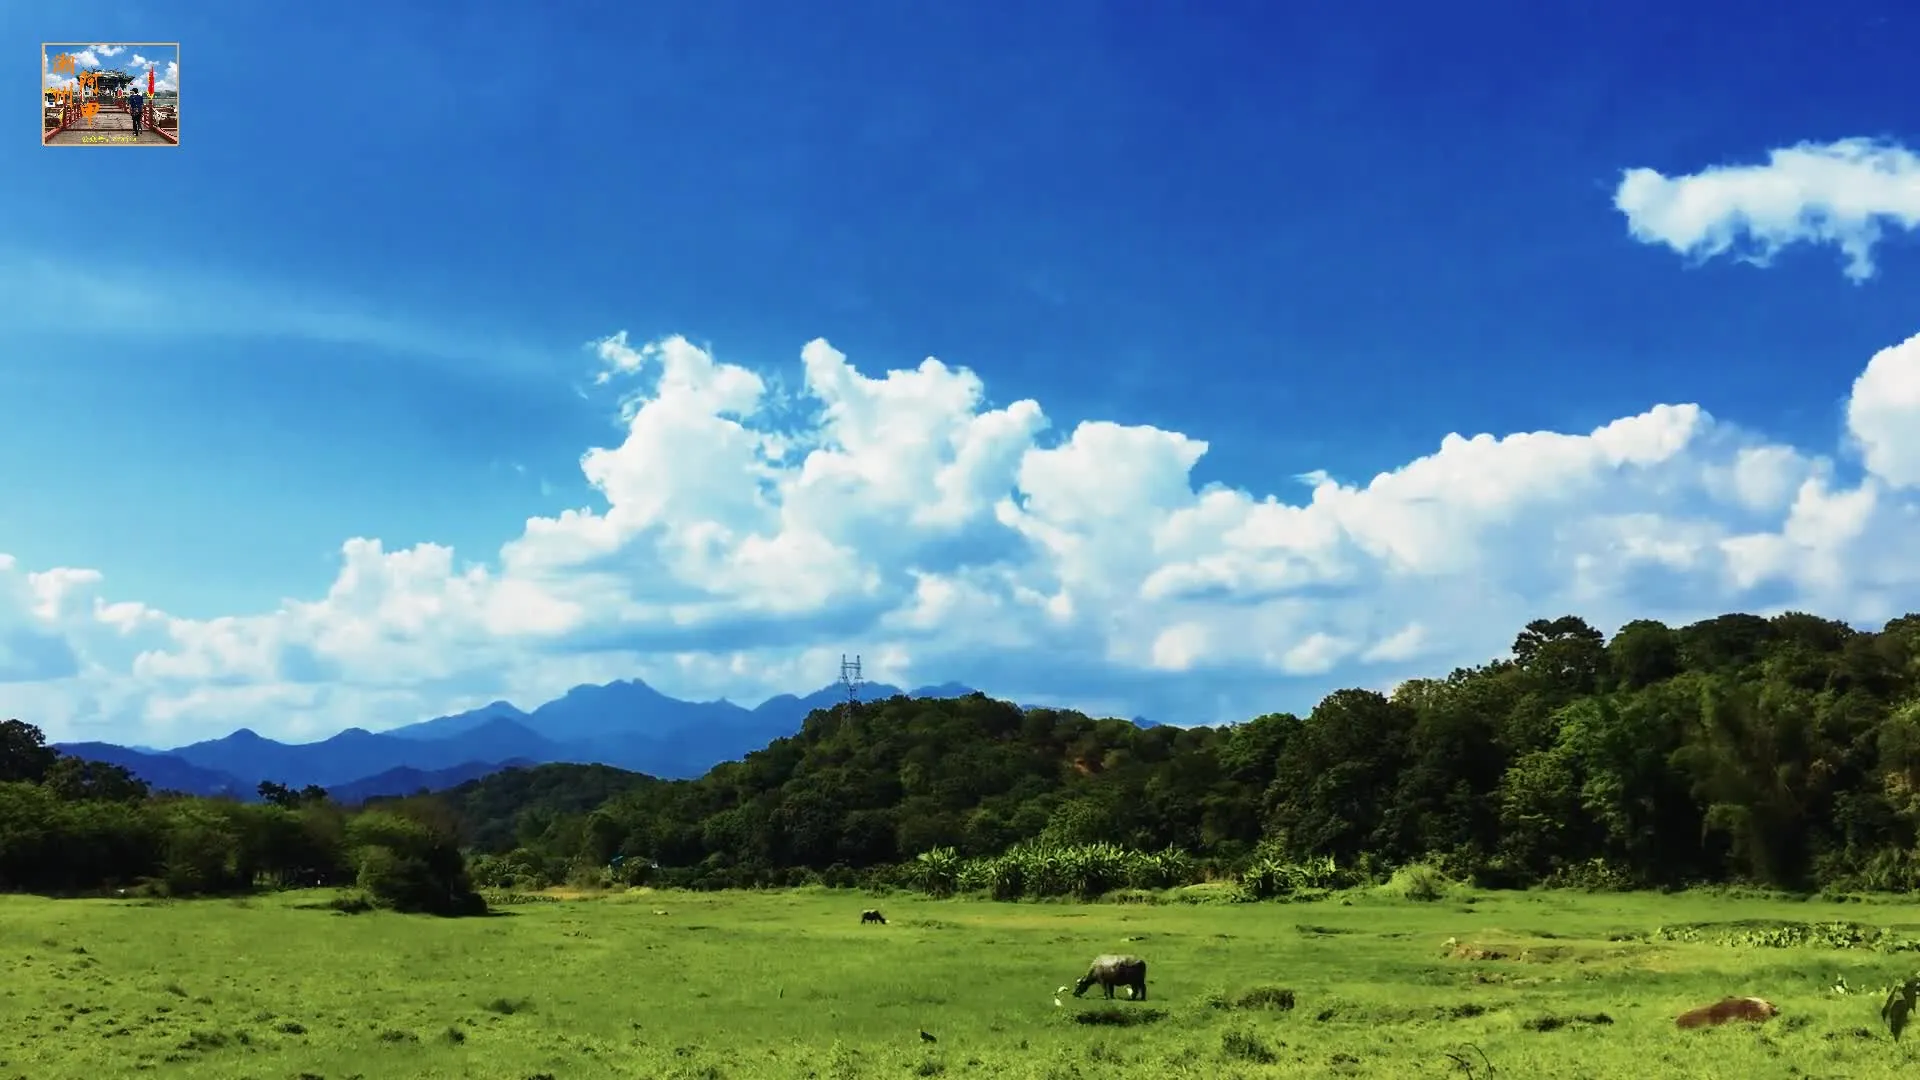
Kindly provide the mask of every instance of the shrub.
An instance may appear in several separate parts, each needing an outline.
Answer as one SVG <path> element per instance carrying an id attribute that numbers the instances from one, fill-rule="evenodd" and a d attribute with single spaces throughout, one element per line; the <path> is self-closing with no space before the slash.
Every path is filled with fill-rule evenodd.
<path id="1" fill-rule="evenodd" d="M 1387 891 L 1406 900 L 1420 902 L 1434 902 L 1445 898 L 1453 887 L 1453 883 L 1440 871 L 1424 863 L 1413 863 L 1396 870 L 1387 884 Z"/>
<path id="2" fill-rule="evenodd" d="M 1547 888 L 1566 889 L 1577 889 L 1596 892 L 1619 892 L 1634 890 L 1639 884 L 1629 872 L 1600 857 L 1569 864 L 1556 869 L 1543 883 Z"/>
<path id="3" fill-rule="evenodd" d="M 1249 1030 L 1232 1030 L 1221 1034 L 1223 1056 L 1259 1064 L 1272 1064 L 1278 1060 L 1278 1055 L 1256 1034 Z"/>
<path id="4" fill-rule="evenodd" d="M 1110 843 L 1070 844 L 1036 841 L 1019 844 L 999 856 L 961 860 L 952 849 L 942 848 L 925 853 L 916 862 L 917 884 L 932 895 L 947 895 L 954 891 L 985 892 L 998 901 L 1028 898 L 1075 897 L 1089 900 L 1120 890 L 1155 891 L 1190 884 L 1199 879 L 1199 867 L 1189 855 L 1172 847 L 1153 853 Z"/>
<path id="5" fill-rule="evenodd" d="M 426 824 L 392 812 L 370 811 L 357 816 L 349 825 L 348 838 L 354 855 L 357 885 L 376 903 L 400 912 L 417 912 L 444 915 L 464 915 L 485 912 L 485 903 L 474 889 L 455 839 Z"/>
<path id="6" fill-rule="evenodd" d="M 1261 850 L 1240 874 L 1239 881 L 1242 898 L 1252 900 L 1287 898 L 1317 899 L 1330 890 L 1348 887 L 1358 883 L 1361 877 L 1354 871 L 1341 869 L 1330 856 L 1299 862 L 1288 862 L 1271 850 Z"/>

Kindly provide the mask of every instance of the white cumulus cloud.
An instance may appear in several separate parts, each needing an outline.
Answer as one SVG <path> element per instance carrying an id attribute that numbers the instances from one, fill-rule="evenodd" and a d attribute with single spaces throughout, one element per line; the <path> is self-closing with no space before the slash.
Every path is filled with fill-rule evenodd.
<path id="1" fill-rule="evenodd" d="M 1699 259 L 1727 254 L 1764 266 L 1783 248 L 1796 243 L 1833 244 L 1846 256 L 1846 276 L 1860 282 L 1874 275 L 1873 251 L 1889 228 L 1911 231 L 1920 225 L 1920 156 L 1897 144 L 1864 138 L 1849 138 L 1826 144 L 1804 143 L 1770 152 L 1766 164 L 1723 165 L 1672 178 L 1648 167 L 1626 170 L 1615 194 L 1615 206 L 1626 216 L 1633 238 Z"/>
<path id="2" fill-rule="evenodd" d="M 1861 446 L 1867 467 L 1891 485 L 1901 487 L 1920 487 L 1920 334 L 1900 344 L 1877 352 L 1854 384 L 1847 411 L 1848 427 Z"/>
<path id="3" fill-rule="evenodd" d="M 71 87 L 77 84 L 77 78 L 65 71 L 55 71 L 52 55 L 43 52 L 43 88 Z"/>
<path id="4" fill-rule="evenodd" d="M 155 90 L 159 92 L 177 92 L 179 88 L 179 66 L 177 60 L 168 60 L 164 64 L 136 52 L 128 61 L 126 70 L 139 78 L 140 83 L 144 84 L 144 76 L 150 67 L 155 71 Z"/>
<path id="5" fill-rule="evenodd" d="M 675 336 L 639 346 L 617 333 L 594 346 L 608 379 L 629 386 L 621 438 L 580 457 L 597 502 L 531 520 L 491 558 L 470 561 L 435 543 L 394 550 L 373 537 L 348 539 L 327 594 L 219 619 L 183 619 L 113 594 L 98 571 L 23 567 L 0 555 L 0 713 L 39 721 L 54 735 L 171 744 L 246 726 L 285 737 L 397 724 L 503 697 L 531 706 L 578 683 L 641 676 L 670 694 L 747 700 L 828 683 L 841 652 L 862 652 L 871 677 L 902 683 L 962 680 L 1006 696 L 1182 722 L 1217 722 L 1305 704 L 1335 685 L 1379 686 L 1501 653 L 1527 619 L 1575 612 L 1609 628 L 1637 616 L 1683 621 L 1731 610 L 1800 607 L 1870 625 L 1920 606 L 1920 336 L 1873 356 L 1851 390 L 1848 439 L 1866 464 L 1859 480 L 1843 481 L 1831 454 L 1770 440 L 1690 405 L 1658 405 L 1587 432 L 1441 435 L 1433 452 L 1361 482 L 1291 468 L 1266 491 L 1193 483 L 1206 441 L 1152 426 L 1089 421 L 1059 432 L 1031 399 L 994 407 L 975 373 L 933 360 L 874 376 L 820 339 L 801 350 L 803 385 L 784 397 L 756 370 Z"/>

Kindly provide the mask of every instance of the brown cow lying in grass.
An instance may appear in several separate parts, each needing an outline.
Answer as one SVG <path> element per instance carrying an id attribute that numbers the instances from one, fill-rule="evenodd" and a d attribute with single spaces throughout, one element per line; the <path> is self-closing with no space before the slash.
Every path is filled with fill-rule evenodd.
<path id="1" fill-rule="evenodd" d="M 1762 1022 L 1778 1015 L 1778 1008 L 1766 1000 L 1755 997 L 1732 998 L 1728 997 L 1712 1005 L 1699 1007 L 1682 1014 L 1675 1020 L 1678 1028 L 1687 1029 L 1720 1025 L 1736 1020 L 1752 1022 Z"/>

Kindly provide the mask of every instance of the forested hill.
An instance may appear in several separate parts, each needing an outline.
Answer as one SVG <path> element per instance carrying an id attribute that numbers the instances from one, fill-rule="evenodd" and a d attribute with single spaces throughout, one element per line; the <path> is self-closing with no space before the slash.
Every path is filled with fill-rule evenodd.
<path id="1" fill-rule="evenodd" d="M 441 794 L 343 808 L 321 788 L 261 784 L 261 803 L 157 794 L 123 768 L 58 752 L 30 722 L 0 721 L 0 888 L 76 892 L 143 883 L 177 894 L 248 890 L 263 882 L 355 882 L 378 902 L 419 910 L 470 911 L 477 886 L 631 882 L 699 886 L 903 880 L 902 864 L 922 883 L 995 882 L 1072 863 L 1150 868 L 1083 877 L 1081 892 L 1110 881 L 1174 882 L 1197 873 L 1240 874 L 1244 886 L 1332 860 L 1351 878 L 1421 858 L 1489 887 L 1547 882 L 1612 886 L 1720 881 L 1875 890 L 1920 887 L 1920 616 L 1901 617 L 1874 634 L 1803 614 L 1730 615 L 1678 629 L 1643 621 L 1626 625 L 1609 641 L 1576 617 L 1531 623 L 1516 637 L 1511 657 L 1381 693 L 1347 689 L 1330 694 L 1304 718 L 1275 714 L 1220 728 L 1139 725 L 973 697 L 939 700 L 899 698 L 810 714 L 799 732 L 693 780 L 661 780 L 602 766 L 547 765 L 490 776 Z"/>
<path id="2" fill-rule="evenodd" d="M 1557 880 L 1620 884 L 1726 880 L 1878 888 L 1920 885 L 1920 616 L 1903 616 L 1875 634 L 1793 612 L 1772 618 L 1733 614 L 1676 629 L 1645 620 L 1624 626 L 1610 642 L 1577 617 L 1532 622 L 1515 639 L 1512 658 L 1401 685 L 1391 696 L 1351 689 L 1330 694 L 1305 719 L 1281 713 L 1222 728 L 1142 727 L 985 699 L 891 700 L 810 715 L 802 731 L 696 780 L 669 782 L 573 766 L 545 766 L 477 780 L 445 794 L 493 875 L 551 879 L 625 858 L 654 865 L 663 883 L 714 885 L 857 879 L 861 872 L 943 847 L 985 857 L 1024 841 L 1178 848 L 1227 868 L 1252 855 L 1384 865 L 1425 857 L 1491 885 Z"/>

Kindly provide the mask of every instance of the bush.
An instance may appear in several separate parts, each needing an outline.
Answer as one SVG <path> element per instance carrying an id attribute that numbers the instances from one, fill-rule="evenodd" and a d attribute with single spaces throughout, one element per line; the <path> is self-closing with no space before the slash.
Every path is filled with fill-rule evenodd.
<path id="1" fill-rule="evenodd" d="M 1360 875 L 1353 870 L 1342 870 L 1330 856 L 1297 863 L 1286 861 L 1275 852 L 1264 849 L 1257 852 L 1253 860 L 1239 875 L 1240 893 L 1245 900 L 1261 900 L 1282 898 L 1319 899 L 1331 890 L 1353 886 L 1361 880 Z"/>
<path id="2" fill-rule="evenodd" d="M 493 855 L 479 855 L 470 862 L 468 868 L 469 876 L 476 887 L 484 889 L 496 889 L 509 887 L 513 877 L 513 871 L 503 858 Z"/>
<path id="3" fill-rule="evenodd" d="M 651 884 L 655 869 L 650 859 L 639 857 L 626 857 L 616 866 L 609 867 L 609 878 L 614 885 L 629 888 Z"/>
<path id="4" fill-rule="evenodd" d="M 1595 892 L 1619 892 L 1635 890 L 1639 884 L 1628 871 L 1600 857 L 1569 864 L 1556 869 L 1543 883 L 1547 888 L 1564 889 L 1576 889 Z"/>
<path id="5" fill-rule="evenodd" d="M 1222 1052 L 1224 1056 L 1258 1064 L 1271 1064 L 1278 1061 L 1278 1055 L 1252 1030 L 1232 1030 L 1221 1034 Z"/>
<path id="6" fill-rule="evenodd" d="M 1445 898 L 1455 885 L 1438 869 L 1423 863 L 1414 863 L 1402 867 L 1395 871 L 1386 887 L 1387 891 L 1406 900 L 1421 902 L 1434 902 Z"/>
<path id="7" fill-rule="evenodd" d="M 1199 866 L 1185 853 L 1172 848 L 1150 852 L 1107 843 L 1063 844 L 1036 841 L 1019 844 L 1000 856 L 961 860 L 952 848 L 938 848 L 920 855 L 911 869 L 914 883 L 931 895 L 941 896 L 959 892 L 984 892 L 997 900 L 1067 897 L 1093 899 L 1120 889 L 1157 891 L 1193 883 L 1199 879 Z"/>
<path id="8" fill-rule="evenodd" d="M 422 822 L 391 812 L 369 811 L 353 819 L 347 832 L 356 865 L 358 887 L 376 903 L 397 911 L 450 915 L 483 914 L 486 904 L 474 889 L 455 839 Z"/>
<path id="9" fill-rule="evenodd" d="M 1495 890 L 1519 890 L 1528 888 L 1538 883 L 1538 876 L 1523 865 L 1506 857 L 1495 856 L 1474 867 L 1469 879 L 1476 888 Z"/>
<path id="10" fill-rule="evenodd" d="M 614 877 L 610 868 L 582 859 L 575 859 L 569 866 L 564 882 L 573 889 L 592 890 L 602 890 L 612 888 L 614 884 Z"/>

